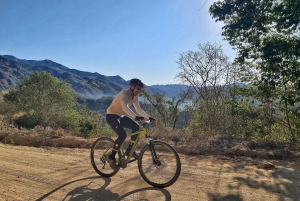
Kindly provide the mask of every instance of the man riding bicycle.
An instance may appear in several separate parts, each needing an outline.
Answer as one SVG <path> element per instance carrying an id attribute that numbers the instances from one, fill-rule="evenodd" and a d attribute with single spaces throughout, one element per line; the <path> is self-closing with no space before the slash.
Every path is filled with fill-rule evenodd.
<path id="1" fill-rule="evenodd" d="M 133 133 L 134 132 L 138 131 L 140 127 L 133 119 L 141 123 L 145 123 L 145 119 L 149 119 L 151 122 L 156 120 L 153 118 L 144 111 L 141 108 L 138 101 L 138 95 L 143 87 L 144 87 L 144 83 L 139 79 L 134 78 L 129 81 L 130 89 L 125 89 L 118 93 L 113 100 L 111 104 L 107 109 L 106 121 L 110 125 L 113 130 L 118 136 L 114 143 L 113 149 L 111 154 L 106 159 L 112 169 L 117 169 L 118 167 L 116 163 L 115 156 L 123 142 L 124 142 L 127 136 L 126 132 L 123 127 L 131 129 Z M 131 138 L 131 142 L 124 154 L 128 156 L 132 147 L 138 135 L 132 135 Z M 137 115 L 129 108 L 132 104 L 139 115 Z M 136 160 L 139 156 L 134 151 L 133 156 Z M 126 113 L 128 116 L 122 114 Z"/>

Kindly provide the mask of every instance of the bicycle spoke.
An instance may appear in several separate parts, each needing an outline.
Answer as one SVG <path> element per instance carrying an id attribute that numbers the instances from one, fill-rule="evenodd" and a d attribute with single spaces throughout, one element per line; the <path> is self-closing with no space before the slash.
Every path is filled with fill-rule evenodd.
<path id="1" fill-rule="evenodd" d="M 92 165 L 96 172 L 102 176 L 104 176 L 108 177 L 112 176 L 118 172 L 118 170 L 114 171 L 116 170 L 111 169 L 109 165 L 106 161 L 105 158 L 109 156 L 112 150 L 113 145 L 114 141 L 112 139 L 105 137 L 103 137 L 96 140 L 91 149 L 91 155 L 90 153 L 91 161 Z"/>
<path id="2" fill-rule="evenodd" d="M 139 161 L 140 172 L 144 179 L 149 183 L 154 186 L 159 187 L 165 187 L 170 185 L 176 181 L 179 175 L 181 166 L 180 165 L 180 160 L 175 150 L 171 148 L 168 144 L 159 141 L 153 143 L 157 158 L 153 158 L 149 147 L 146 147 L 143 151 L 143 155 L 140 162 Z"/>

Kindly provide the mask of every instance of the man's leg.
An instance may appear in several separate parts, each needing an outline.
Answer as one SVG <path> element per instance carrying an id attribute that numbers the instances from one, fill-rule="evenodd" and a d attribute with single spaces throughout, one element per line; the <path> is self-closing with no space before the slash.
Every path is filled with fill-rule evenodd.
<path id="1" fill-rule="evenodd" d="M 106 120 L 113 130 L 118 136 L 114 143 L 113 149 L 111 154 L 108 158 L 108 161 L 112 169 L 116 169 L 117 167 L 116 163 L 115 162 L 115 156 L 123 142 L 125 141 L 126 137 L 126 132 L 120 123 L 120 118 L 118 115 L 108 114 L 106 116 Z"/>
<path id="2" fill-rule="evenodd" d="M 120 123 L 123 127 L 131 129 L 132 132 L 134 132 L 138 131 L 140 127 L 135 121 L 130 118 L 126 116 L 124 116 L 120 119 Z M 126 151 L 125 150 L 125 155 L 127 155 L 128 156 L 134 143 L 135 143 L 137 136 L 138 135 L 135 135 L 131 136 L 131 141 Z M 138 158 L 138 156 L 135 151 L 132 156 L 136 159 Z"/>

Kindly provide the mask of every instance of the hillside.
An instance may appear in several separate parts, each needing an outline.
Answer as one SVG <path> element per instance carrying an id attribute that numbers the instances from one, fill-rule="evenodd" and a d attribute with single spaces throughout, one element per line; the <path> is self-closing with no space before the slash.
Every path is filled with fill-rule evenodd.
<path id="1" fill-rule="evenodd" d="M 118 75 L 116 76 L 107 76 L 96 73 L 81 71 L 75 69 L 71 69 L 63 65 L 47 59 L 39 61 L 35 60 L 31 60 L 21 59 L 15 57 L 11 55 L 0 55 L 0 91 L 13 89 L 20 81 L 23 77 L 31 74 L 35 71 L 46 71 L 50 73 L 54 76 L 71 84 L 73 90 L 81 97 L 88 99 L 97 99 L 101 98 L 105 96 L 112 97 L 121 90 L 128 87 L 128 82 Z M 177 89 L 185 87 L 184 85 L 155 85 L 153 86 L 147 86 L 147 91 L 151 94 L 165 94 L 168 98 L 177 97 Z"/>
<path id="2" fill-rule="evenodd" d="M 19 83 L 23 76 L 32 74 L 35 71 L 46 71 L 50 73 L 54 76 L 71 84 L 74 91 L 84 97 L 89 98 L 99 98 L 105 96 L 113 96 L 119 91 L 127 85 L 127 82 L 119 76 L 106 76 L 96 73 L 91 73 L 69 68 L 57 63 L 50 60 L 45 60 L 39 61 L 19 59 L 15 57 L 7 55 L 2 55 L 4 56 L 0 56 L 0 71 L 1 85 L 0 90 L 8 90 L 13 88 Z"/>

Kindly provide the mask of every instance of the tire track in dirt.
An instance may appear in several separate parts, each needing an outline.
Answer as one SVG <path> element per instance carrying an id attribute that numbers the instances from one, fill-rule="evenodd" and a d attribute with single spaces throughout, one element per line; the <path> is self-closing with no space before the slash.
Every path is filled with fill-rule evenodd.
<path id="1" fill-rule="evenodd" d="M 300 200 L 300 161 L 272 161 L 276 168 L 267 170 L 257 168 L 257 164 L 262 160 L 254 160 L 247 158 L 242 158 L 235 160 L 223 157 L 196 157 L 180 155 L 182 166 L 182 172 L 177 182 L 171 186 L 165 189 L 161 189 L 153 188 L 144 181 L 139 174 L 136 163 L 130 163 L 126 169 L 121 169 L 119 173 L 111 178 L 103 178 L 96 174 L 91 165 L 89 159 L 89 149 L 45 148 L 24 147 L 0 144 L 0 200 L 101 200 L 105 201 L 110 200 L 151 200 L 155 201 L 212 200 L 269 200 Z"/>
<path id="2" fill-rule="evenodd" d="M 52 185 L 59 185 L 59 183 L 49 179 L 45 178 L 43 178 L 41 174 L 29 174 L 23 171 L 19 171 L 17 172 L 13 171 L 9 171 L 1 168 L 1 171 L 6 174 L 9 175 L 15 176 L 17 178 L 21 178 L 37 182 Z"/>

